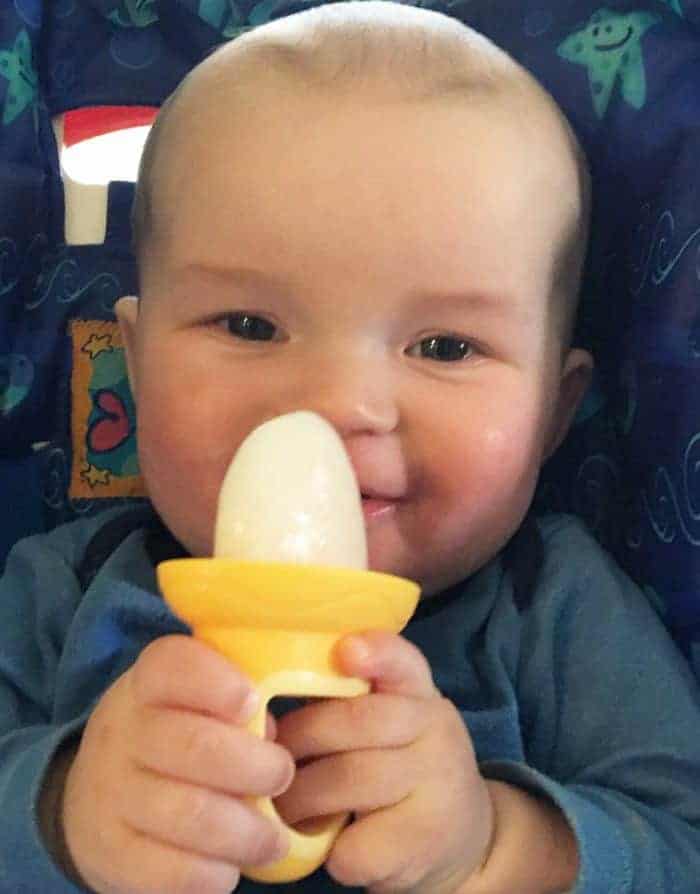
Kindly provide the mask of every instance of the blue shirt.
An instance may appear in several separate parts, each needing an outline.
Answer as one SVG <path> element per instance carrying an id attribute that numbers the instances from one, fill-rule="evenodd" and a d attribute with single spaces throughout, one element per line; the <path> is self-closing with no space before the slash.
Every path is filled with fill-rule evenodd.
<path id="1" fill-rule="evenodd" d="M 574 894 L 697 894 L 700 877 L 700 692 L 694 677 L 643 594 L 599 548 L 578 522 L 563 515 L 538 520 L 545 555 L 530 598 L 525 604 L 515 598 L 513 576 L 500 555 L 465 582 L 421 604 L 405 633 L 428 657 L 437 687 L 457 706 L 472 737 L 483 774 L 515 784 L 552 799 L 566 815 L 577 837 L 581 867 Z M 84 520 L 16 545 L 0 584 L 0 893 L 75 894 L 78 890 L 53 864 L 43 844 L 37 822 L 37 803 L 45 770 L 60 744 L 80 731 L 96 701 L 150 641 L 162 635 L 188 632 L 159 596 L 145 530 L 135 530 L 109 555 L 86 590 L 76 576 L 88 541 L 112 511 L 96 519 Z M 243 879 L 238 892 L 344 892 L 322 872 L 290 886 L 260 886 Z"/>

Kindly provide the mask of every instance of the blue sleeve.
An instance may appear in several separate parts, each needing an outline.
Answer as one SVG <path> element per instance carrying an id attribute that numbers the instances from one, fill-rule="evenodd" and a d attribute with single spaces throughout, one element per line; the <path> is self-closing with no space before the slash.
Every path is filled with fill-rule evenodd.
<path id="1" fill-rule="evenodd" d="M 527 750 L 526 763 L 494 762 L 484 765 L 484 773 L 549 797 L 560 807 L 577 837 L 581 867 L 574 894 L 650 894 L 654 892 L 697 894 L 700 875 L 700 690 L 690 669 L 641 591 L 601 552 L 584 531 L 577 527 L 551 531 L 542 585 L 524 619 L 518 674 L 518 691 L 522 727 Z"/>
<path id="2" fill-rule="evenodd" d="M 81 595 L 72 567 L 74 555 L 80 548 L 79 534 L 60 531 L 50 537 L 32 538 L 19 544 L 9 556 L 4 576 L 0 583 L 0 894 L 48 892 L 52 894 L 75 894 L 81 890 L 69 881 L 54 864 L 41 838 L 38 821 L 38 802 L 45 773 L 53 756 L 63 743 L 80 732 L 84 719 L 79 717 L 64 723 L 55 722 L 53 714 L 53 694 L 58 676 L 65 634 Z"/>

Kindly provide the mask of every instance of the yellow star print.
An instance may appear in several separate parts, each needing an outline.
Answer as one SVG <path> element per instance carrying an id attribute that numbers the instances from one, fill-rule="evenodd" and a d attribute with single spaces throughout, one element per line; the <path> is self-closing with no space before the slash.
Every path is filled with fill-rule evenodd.
<path id="1" fill-rule="evenodd" d="M 87 482 L 90 487 L 94 488 L 99 485 L 107 486 L 110 482 L 110 474 L 109 470 L 103 469 L 99 469 L 89 463 L 83 466 L 80 477 L 83 481 Z"/>
<path id="2" fill-rule="evenodd" d="M 92 360 L 100 354 L 104 352 L 110 352 L 114 350 L 112 342 L 112 338 L 110 334 L 100 335 L 92 334 L 86 343 L 81 347 L 81 351 L 89 355 Z"/>

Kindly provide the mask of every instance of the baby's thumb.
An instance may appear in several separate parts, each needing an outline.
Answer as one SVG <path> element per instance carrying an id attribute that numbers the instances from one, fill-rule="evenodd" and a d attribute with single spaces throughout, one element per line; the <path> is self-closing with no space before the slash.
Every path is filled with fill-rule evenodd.
<path id="1" fill-rule="evenodd" d="M 398 635 L 379 631 L 371 631 L 358 635 L 354 634 L 344 637 L 337 646 L 336 657 L 344 673 L 368 680 L 372 686 L 371 691 L 422 698 L 431 698 L 437 694 L 429 664 L 419 649 L 407 640 Z"/>

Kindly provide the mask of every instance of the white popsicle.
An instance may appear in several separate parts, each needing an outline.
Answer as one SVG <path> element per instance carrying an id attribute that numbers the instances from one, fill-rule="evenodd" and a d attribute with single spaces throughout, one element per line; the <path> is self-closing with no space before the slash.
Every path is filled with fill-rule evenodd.
<path id="1" fill-rule="evenodd" d="M 227 471 L 220 491 L 215 532 L 214 556 L 249 561 L 264 561 L 367 568 L 367 546 L 361 498 L 354 472 L 341 439 L 333 427 L 319 415 L 308 411 L 298 411 L 274 418 L 253 430 L 240 446 Z"/>

